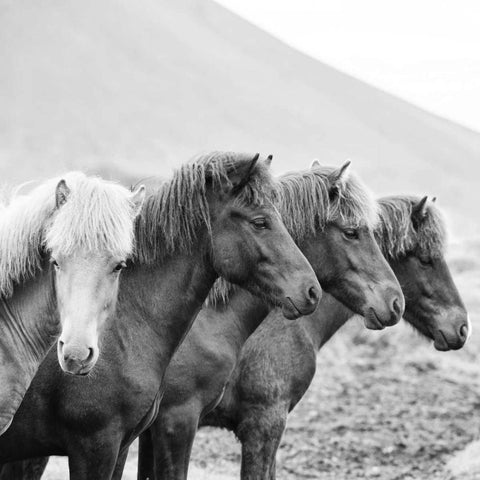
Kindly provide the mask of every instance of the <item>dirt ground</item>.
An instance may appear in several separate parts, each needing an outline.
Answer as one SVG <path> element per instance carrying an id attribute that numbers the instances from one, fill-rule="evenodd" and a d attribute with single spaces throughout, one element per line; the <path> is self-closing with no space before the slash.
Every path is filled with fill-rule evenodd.
<path id="1" fill-rule="evenodd" d="M 456 281 L 469 310 L 475 332 L 465 348 L 456 352 L 441 353 L 405 325 L 376 332 L 366 330 L 358 319 L 351 320 L 322 351 L 318 358 L 318 370 L 310 390 L 289 418 L 288 426 L 278 456 L 278 479 L 350 480 L 355 479 L 409 480 L 472 480 L 480 478 L 480 444 L 472 442 L 480 438 L 480 255 L 480 242 L 453 250 L 451 263 L 454 268 Z M 199 433 L 195 443 L 190 480 L 229 480 L 239 477 L 240 446 L 229 432 L 205 428 Z M 49 467 L 48 480 L 66 479 L 65 462 L 56 459 Z M 135 479 L 136 455 L 133 447 L 124 478 Z M 466 260 L 472 252 L 479 262 Z"/>

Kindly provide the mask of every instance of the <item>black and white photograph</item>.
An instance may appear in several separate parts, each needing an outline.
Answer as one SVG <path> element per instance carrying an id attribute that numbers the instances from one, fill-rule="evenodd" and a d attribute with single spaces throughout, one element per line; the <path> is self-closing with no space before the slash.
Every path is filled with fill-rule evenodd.
<path id="1" fill-rule="evenodd" d="M 480 480 L 480 2 L 469 0 L 0 0 L 0 480 Z"/>

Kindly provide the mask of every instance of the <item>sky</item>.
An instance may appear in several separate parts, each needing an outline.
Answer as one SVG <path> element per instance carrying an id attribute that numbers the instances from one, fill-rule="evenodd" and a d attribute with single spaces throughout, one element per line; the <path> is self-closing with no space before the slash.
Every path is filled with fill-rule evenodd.
<path id="1" fill-rule="evenodd" d="M 386 91 L 394 94 L 434 113 L 480 132 L 480 1 L 476 0 L 288 0 L 216 0 L 288 44 L 309 55 Z"/>

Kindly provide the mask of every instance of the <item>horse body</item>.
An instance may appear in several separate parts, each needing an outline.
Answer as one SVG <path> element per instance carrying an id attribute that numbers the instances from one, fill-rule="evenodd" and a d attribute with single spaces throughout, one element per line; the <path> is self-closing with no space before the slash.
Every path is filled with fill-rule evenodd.
<path id="1" fill-rule="evenodd" d="M 123 274 L 115 317 L 106 326 L 102 340 L 102 353 L 93 372 L 87 377 L 66 376 L 61 373 L 52 350 L 39 370 L 9 430 L 0 439 L 0 458 L 2 462 L 55 454 L 69 456 L 70 479 L 108 479 L 113 475 L 117 460 L 122 457 L 131 441 L 155 419 L 162 392 L 161 386 L 166 367 L 176 348 L 183 339 L 219 273 L 253 291 L 262 292 L 272 302 L 282 305 L 284 313 L 291 318 L 313 311 L 318 301 L 320 290 L 312 269 L 288 235 L 276 211 L 261 192 L 268 189 L 268 176 L 264 164 L 245 156 L 233 159 L 228 155 L 218 154 L 211 162 L 194 163 L 180 171 L 169 184 L 147 198 L 137 230 L 137 261 Z M 197 197 L 185 187 L 185 182 L 195 183 Z"/>

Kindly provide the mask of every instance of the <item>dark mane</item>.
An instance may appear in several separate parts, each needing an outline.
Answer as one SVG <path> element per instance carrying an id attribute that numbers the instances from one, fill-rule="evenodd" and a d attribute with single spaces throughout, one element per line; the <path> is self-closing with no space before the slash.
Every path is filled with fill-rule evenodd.
<path id="1" fill-rule="evenodd" d="M 198 156 L 175 171 L 171 180 L 163 182 L 161 185 L 147 193 L 143 208 L 136 225 L 136 256 L 141 263 L 153 263 L 161 260 L 167 255 L 177 251 L 190 252 L 200 229 L 204 227 L 211 231 L 211 222 L 207 194 L 208 190 L 222 192 L 233 191 L 232 178 L 239 169 L 244 170 L 252 161 L 254 154 L 226 152 L 215 152 Z M 260 161 L 255 164 L 247 184 L 235 194 L 235 203 L 261 205 L 270 200 L 272 193 L 271 177 L 265 162 Z"/>
<path id="2" fill-rule="evenodd" d="M 336 195 L 332 197 L 330 194 L 332 174 L 338 169 L 334 167 L 319 166 L 308 170 L 286 174 L 280 177 L 277 182 L 277 205 L 286 226 L 293 238 L 298 241 L 309 235 L 313 235 L 324 229 L 328 223 L 338 221 L 353 226 L 366 225 L 373 229 L 378 220 L 376 203 L 370 191 L 354 173 L 350 173 L 338 186 Z"/>
<path id="3" fill-rule="evenodd" d="M 443 255 L 447 239 L 446 224 L 440 211 L 433 202 L 427 202 L 426 218 L 415 228 L 412 219 L 412 209 L 421 199 L 420 197 L 408 196 L 391 196 L 378 199 L 380 220 L 376 233 L 377 241 L 387 259 L 394 260 L 410 252 L 417 251 L 436 257 Z"/>

